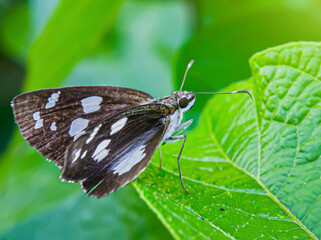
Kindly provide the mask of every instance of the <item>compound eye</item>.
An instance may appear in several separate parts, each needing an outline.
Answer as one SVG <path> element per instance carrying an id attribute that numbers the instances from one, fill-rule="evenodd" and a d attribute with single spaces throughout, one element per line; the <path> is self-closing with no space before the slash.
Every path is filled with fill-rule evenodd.
<path id="1" fill-rule="evenodd" d="M 189 100 L 185 97 L 184 97 L 180 99 L 179 102 L 179 106 L 180 108 L 184 108 L 188 106 L 189 102 Z"/>

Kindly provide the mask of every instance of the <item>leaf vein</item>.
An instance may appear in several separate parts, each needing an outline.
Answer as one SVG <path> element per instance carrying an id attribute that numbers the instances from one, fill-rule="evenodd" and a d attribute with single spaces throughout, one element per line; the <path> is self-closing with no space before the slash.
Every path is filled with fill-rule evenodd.
<path id="1" fill-rule="evenodd" d="M 207 121 L 209 129 L 210 135 L 216 145 L 220 150 L 221 154 L 225 157 L 228 162 L 238 169 L 242 171 L 249 176 L 255 180 L 259 184 L 272 200 L 278 204 L 283 210 L 285 212 L 292 218 L 293 222 L 297 223 L 300 227 L 308 233 L 313 239 L 317 239 L 315 235 L 298 219 L 291 212 L 286 206 L 281 203 L 277 197 L 270 192 L 270 191 L 258 177 L 256 177 L 252 174 L 243 168 L 235 164 L 225 153 L 220 145 L 219 145 L 217 140 L 214 134 L 213 135 L 213 130 L 211 122 L 209 117 L 207 117 Z"/>
<path id="2" fill-rule="evenodd" d="M 185 209 L 191 213 L 197 216 L 197 217 L 201 217 L 198 213 L 189 208 L 188 208 L 184 205 L 176 201 L 172 201 L 174 205 L 176 205 L 181 207 Z M 226 236 L 234 240 L 237 240 L 228 233 L 224 231 L 217 226 L 215 225 L 210 221 L 205 220 L 210 224 L 210 225 L 221 232 Z M 157 190 L 156 189 L 154 190 L 158 192 L 156 193 L 161 196 L 165 199 L 170 200 L 167 196 L 165 196 L 162 194 Z"/>

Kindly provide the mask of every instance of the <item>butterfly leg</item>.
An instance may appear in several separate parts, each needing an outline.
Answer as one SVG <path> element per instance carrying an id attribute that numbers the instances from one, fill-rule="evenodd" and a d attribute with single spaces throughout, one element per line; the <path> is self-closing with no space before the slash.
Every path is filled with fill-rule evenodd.
<path id="1" fill-rule="evenodd" d="M 181 130 L 176 134 L 175 134 L 176 136 L 180 134 L 184 131 L 190 126 L 193 121 L 193 119 L 191 119 L 181 124 L 177 127 L 176 131 L 179 130 Z"/>
<path id="2" fill-rule="evenodd" d="M 178 141 L 182 138 L 172 138 L 175 136 L 180 136 L 179 134 L 186 130 L 191 124 L 193 120 L 194 119 L 191 119 L 181 124 L 175 128 L 174 132 L 178 131 L 179 129 L 179 132 L 170 137 L 166 139 L 162 142 L 162 145 L 165 145 L 167 143 L 173 143 Z"/>
<path id="3" fill-rule="evenodd" d="M 159 168 L 161 169 L 162 168 L 161 165 L 161 150 L 159 145 L 158 149 L 159 153 Z"/>
<path id="4" fill-rule="evenodd" d="M 180 180 L 183 188 L 188 195 L 188 192 L 185 187 L 183 181 L 181 171 L 180 161 L 179 161 L 185 144 L 186 138 L 188 136 L 184 135 L 174 135 L 176 136 L 172 136 L 167 140 L 177 141 L 181 139 L 183 139 L 182 145 L 178 156 L 177 159 L 179 171 Z"/>

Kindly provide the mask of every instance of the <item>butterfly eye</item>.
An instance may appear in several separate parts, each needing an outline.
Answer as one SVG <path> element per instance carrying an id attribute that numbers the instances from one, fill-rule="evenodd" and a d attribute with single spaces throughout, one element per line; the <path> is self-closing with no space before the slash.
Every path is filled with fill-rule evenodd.
<path id="1" fill-rule="evenodd" d="M 179 106 L 180 108 L 184 108 L 188 106 L 189 102 L 189 100 L 185 97 L 184 97 L 180 99 L 179 102 Z"/>

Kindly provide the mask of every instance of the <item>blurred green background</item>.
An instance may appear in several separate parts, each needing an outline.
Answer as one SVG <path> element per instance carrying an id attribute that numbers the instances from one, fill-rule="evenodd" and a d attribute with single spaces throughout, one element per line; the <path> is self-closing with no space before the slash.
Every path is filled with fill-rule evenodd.
<path id="1" fill-rule="evenodd" d="M 0 109 L 1 113 L 0 124 L 1 180 L 0 239 L 172 239 L 171 235 L 130 185 L 107 197 L 99 200 L 86 198 L 76 185 L 60 183 L 58 169 L 46 161 L 23 141 L 14 124 L 10 102 L 14 96 L 21 92 L 51 87 L 78 85 L 110 85 L 130 87 L 145 91 L 156 97 L 162 97 L 179 88 L 187 63 L 194 58 L 195 63 L 189 74 L 184 90 L 197 91 L 218 91 L 233 82 L 246 79 L 251 76 L 248 60 L 254 53 L 269 47 L 292 41 L 308 40 L 321 41 L 321 2 L 316 0 L 273 0 L 269 1 L 251 0 L 234 0 L 218 1 L 214 0 L 174 1 L 155 0 L 151 1 L 135 0 L 122 1 L 100 0 L 0 0 Z M 197 119 L 208 97 L 201 96 L 187 117 Z"/>

